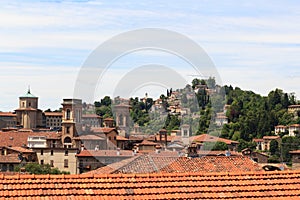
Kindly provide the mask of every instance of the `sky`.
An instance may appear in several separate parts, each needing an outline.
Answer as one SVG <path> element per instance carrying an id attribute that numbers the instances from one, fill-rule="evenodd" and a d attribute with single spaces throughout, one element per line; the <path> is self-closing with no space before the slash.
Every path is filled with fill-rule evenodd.
<path id="1" fill-rule="evenodd" d="M 184 35 L 198 44 L 207 54 L 213 62 L 221 80 L 220 85 L 229 84 L 264 95 L 278 87 L 289 93 L 294 92 L 300 99 L 300 89 L 298 85 L 300 78 L 300 1 L 279 1 L 275 0 L 269 1 L 254 0 L 250 1 L 217 0 L 153 1 L 142 0 L 128 1 L 90 1 L 86 0 L 72 1 L 62 1 L 56 0 L 40 1 L 30 0 L 26 1 L 18 0 L 1 1 L 0 8 L 0 81 L 1 88 L 0 111 L 12 111 L 18 107 L 18 97 L 26 93 L 29 85 L 33 94 L 39 97 L 39 107 L 44 110 L 49 108 L 54 109 L 59 108 L 63 98 L 73 97 L 74 89 L 80 70 L 89 56 L 97 47 L 115 36 L 129 31 L 146 28 L 166 29 Z M 179 57 L 170 53 L 153 50 L 144 50 L 124 55 L 113 62 L 98 81 L 93 100 L 98 100 L 105 95 L 113 95 L 116 87 L 126 75 L 136 68 L 151 63 L 159 64 L 170 67 L 187 80 L 191 81 L 195 73 L 190 65 Z M 165 92 L 165 86 L 149 84 L 142 87 L 133 89 L 131 95 L 143 96 L 145 92 L 155 99 L 159 93 Z"/>

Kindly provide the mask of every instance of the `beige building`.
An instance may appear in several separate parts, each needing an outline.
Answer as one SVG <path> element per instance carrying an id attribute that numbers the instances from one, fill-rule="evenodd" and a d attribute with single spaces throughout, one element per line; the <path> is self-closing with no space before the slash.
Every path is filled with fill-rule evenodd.
<path id="1" fill-rule="evenodd" d="M 286 132 L 288 130 L 287 127 L 287 126 L 282 125 L 279 125 L 275 126 L 275 131 L 274 129 L 275 135 L 279 135 L 278 134 Z"/>
<path id="2" fill-rule="evenodd" d="M 257 145 L 256 149 L 258 150 L 265 151 L 269 151 L 270 149 L 270 144 L 272 140 L 276 140 L 280 146 L 281 140 L 282 139 L 278 136 L 265 136 L 261 139 L 253 139 L 254 143 L 255 141 Z"/>
<path id="3" fill-rule="evenodd" d="M 82 116 L 82 124 L 86 126 L 87 125 L 91 127 L 102 127 L 103 122 L 102 121 L 102 117 L 96 114 L 85 114 L 83 115 Z"/>
<path id="4" fill-rule="evenodd" d="M 4 122 L 3 123 L 2 126 L 0 123 L 0 128 L 12 127 L 16 127 L 17 123 L 16 114 L 11 112 L 0 112 L 0 121 Z"/>
<path id="5" fill-rule="evenodd" d="M 50 164 L 51 167 L 55 167 L 62 171 L 66 171 L 71 173 L 72 174 L 76 174 L 78 173 L 77 168 L 76 155 L 79 149 L 75 148 L 67 148 L 69 149 L 63 148 L 34 148 L 34 150 L 37 154 L 38 160 L 40 165 L 46 164 Z"/>
<path id="6" fill-rule="evenodd" d="M 295 135 L 300 133 L 300 131 L 299 133 L 300 129 L 300 124 L 294 124 L 290 125 L 288 130 L 289 132 L 289 136 L 297 136 Z"/>
<path id="7" fill-rule="evenodd" d="M 46 127 L 49 128 L 59 130 L 61 129 L 62 118 L 63 114 L 62 112 L 44 112 L 44 113 L 46 120 Z"/>
<path id="8" fill-rule="evenodd" d="M 300 105 L 292 105 L 288 106 L 288 113 L 291 113 L 295 115 L 293 116 L 297 116 L 297 112 L 300 111 Z"/>

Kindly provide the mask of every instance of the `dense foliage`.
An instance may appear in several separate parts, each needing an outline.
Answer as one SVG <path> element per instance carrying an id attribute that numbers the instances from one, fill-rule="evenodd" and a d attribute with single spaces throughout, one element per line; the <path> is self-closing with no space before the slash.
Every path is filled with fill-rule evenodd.
<path id="1" fill-rule="evenodd" d="M 31 174 L 69 174 L 69 172 L 63 171 L 61 171 L 57 168 L 50 168 L 52 167 L 48 164 L 44 165 L 41 165 L 37 163 L 29 163 L 24 166 L 26 172 L 30 173 Z M 22 167 L 17 167 L 16 166 L 15 171 L 19 172 L 21 168 Z"/>
<path id="2" fill-rule="evenodd" d="M 273 131 L 275 126 L 279 124 L 284 125 L 288 125 L 294 123 L 299 123 L 299 119 L 294 118 L 293 114 L 289 114 L 287 111 L 288 106 L 296 103 L 294 95 L 285 93 L 282 90 L 278 89 L 270 92 L 267 97 L 263 97 L 251 91 L 244 91 L 239 88 L 234 88 L 230 86 L 225 86 L 226 98 L 226 103 L 231 106 L 227 112 L 227 116 L 229 120 L 229 124 L 224 125 L 222 133 L 222 137 L 236 140 L 241 139 L 246 141 L 250 141 L 254 138 L 261 138 L 266 135 L 274 135 Z"/>

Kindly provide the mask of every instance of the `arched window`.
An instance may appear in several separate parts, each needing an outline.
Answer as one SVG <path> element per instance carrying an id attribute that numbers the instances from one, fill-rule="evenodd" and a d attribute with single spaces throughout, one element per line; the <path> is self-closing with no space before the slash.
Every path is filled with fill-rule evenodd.
<path id="1" fill-rule="evenodd" d="M 71 143 L 71 138 L 70 137 L 66 137 L 64 140 L 64 143 Z"/>
<path id="2" fill-rule="evenodd" d="M 71 110 L 67 109 L 66 114 L 66 119 L 69 120 L 70 120 L 70 111 Z"/>

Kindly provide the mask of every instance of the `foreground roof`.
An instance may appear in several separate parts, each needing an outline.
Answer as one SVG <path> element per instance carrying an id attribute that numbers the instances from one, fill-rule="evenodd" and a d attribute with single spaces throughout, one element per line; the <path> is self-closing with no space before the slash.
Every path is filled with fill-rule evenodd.
<path id="1" fill-rule="evenodd" d="M 161 172 L 168 173 L 176 173 L 197 172 L 237 172 L 258 171 L 262 171 L 262 168 L 258 164 L 254 162 L 246 156 L 205 156 L 200 158 L 193 158 L 181 157 L 177 159 L 173 162 L 161 169 Z"/>
<path id="2" fill-rule="evenodd" d="M 88 174 L 74 175 L 14 175 L 10 176 L 6 175 L 0 175 L 0 183 L 2 186 L 0 189 L 0 198 L 7 198 L 11 197 L 33 199 L 66 199 L 71 200 L 80 199 L 254 199 L 299 199 L 300 192 L 299 188 L 300 176 L 300 171 L 280 171 L 278 172 L 258 172 L 232 173 L 187 173 L 145 174 L 140 175 L 132 174 L 127 175 L 123 174 L 99 175 Z"/>
<path id="3" fill-rule="evenodd" d="M 200 172 L 240 172 L 258 171 L 262 171 L 262 167 L 260 166 L 249 158 L 245 156 L 208 156 L 199 158 L 195 158 L 179 157 L 177 152 L 177 154 L 172 156 L 160 156 L 160 154 L 153 154 L 141 155 L 133 159 L 129 159 L 116 163 L 88 172 L 86 173 L 93 174 L 113 173 L 132 174 L 155 173 L 177 173 Z"/>

